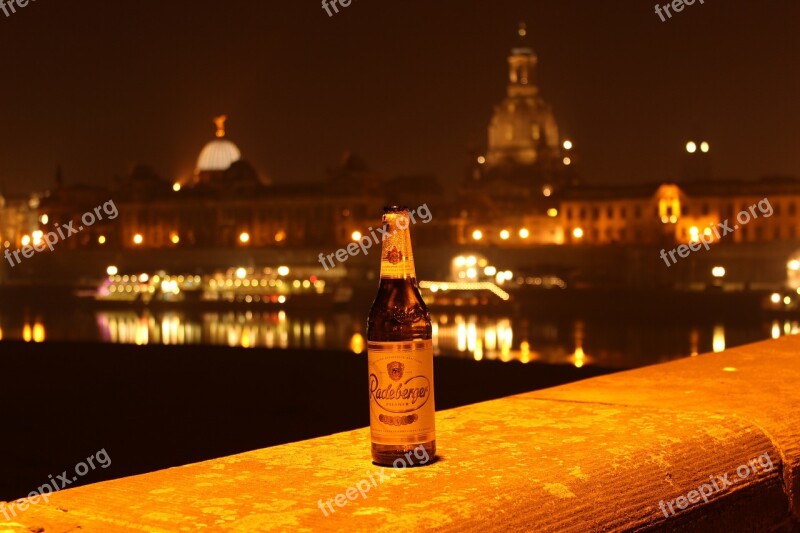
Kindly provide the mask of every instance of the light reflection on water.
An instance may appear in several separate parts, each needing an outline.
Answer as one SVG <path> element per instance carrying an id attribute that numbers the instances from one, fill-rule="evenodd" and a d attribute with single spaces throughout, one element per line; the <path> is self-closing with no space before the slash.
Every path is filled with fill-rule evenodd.
<path id="1" fill-rule="evenodd" d="M 747 327 L 726 325 L 722 323 L 701 325 L 634 325 L 586 320 L 545 321 L 505 316 L 488 316 L 473 314 L 434 314 L 432 320 L 434 353 L 438 356 L 457 357 L 470 359 L 571 364 L 577 367 L 596 365 L 617 368 L 632 367 L 711 352 L 717 352 L 741 344 L 800 332 L 799 322 L 777 321 Z M 159 312 L 120 310 L 89 313 L 82 317 L 55 315 L 24 319 L 22 323 L 0 314 L 0 339 L 34 342 L 69 340 L 133 344 L 193 345 L 206 344 L 250 348 L 272 348 L 333 349 L 364 353 L 366 346 L 363 317 L 342 313 L 314 316 L 276 312 L 231 311 L 190 314 L 179 311 Z"/>

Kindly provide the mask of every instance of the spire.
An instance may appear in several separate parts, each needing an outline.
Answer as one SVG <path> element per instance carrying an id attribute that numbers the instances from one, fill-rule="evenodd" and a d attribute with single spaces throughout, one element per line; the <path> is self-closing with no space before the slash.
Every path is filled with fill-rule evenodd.
<path id="1" fill-rule="evenodd" d="M 528 96 L 535 94 L 537 91 L 534 80 L 535 71 L 538 59 L 530 46 L 527 38 L 528 34 L 527 24 L 523 21 L 520 21 L 517 31 L 517 46 L 512 48 L 511 53 L 508 59 L 509 65 L 509 87 L 508 85 L 509 96 L 517 96 L 521 95 Z"/>
<path id="2" fill-rule="evenodd" d="M 225 123 L 227 119 L 227 115 L 221 115 L 214 118 L 213 121 L 216 126 L 216 138 L 223 138 L 225 135 Z"/>
<path id="3" fill-rule="evenodd" d="M 527 25 L 525 21 L 520 21 L 518 24 L 516 45 L 512 50 L 513 55 L 535 55 L 529 43 Z"/>

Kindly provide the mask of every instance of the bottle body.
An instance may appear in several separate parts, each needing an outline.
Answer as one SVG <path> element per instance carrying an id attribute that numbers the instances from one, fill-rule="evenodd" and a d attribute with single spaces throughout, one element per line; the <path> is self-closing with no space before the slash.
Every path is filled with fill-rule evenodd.
<path id="1" fill-rule="evenodd" d="M 429 312 L 419 292 L 413 262 L 408 229 L 408 212 L 402 208 L 387 208 L 383 218 L 387 231 L 382 246 L 380 286 L 368 319 L 367 342 L 368 340 L 370 421 L 373 460 L 378 464 L 400 466 L 400 459 L 406 467 L 414 464 L 412 452 L 422 447 L 426 457 L 433 458 L 435 454 L 435 437 L 432 334 Z"/>

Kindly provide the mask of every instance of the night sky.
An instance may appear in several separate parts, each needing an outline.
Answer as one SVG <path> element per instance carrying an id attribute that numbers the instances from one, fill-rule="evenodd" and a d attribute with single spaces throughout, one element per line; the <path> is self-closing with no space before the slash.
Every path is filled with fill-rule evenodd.
<path id="1" fill-rule="evenodd" d="M 629 183 L 669 179 L 678 174 L 684 143 L 698 133 L 711 143 L 716 176 L 752 179 L 769 174 L 800 175 L 800 1 L 709 0 L 689 6 L 665 23 L 655 15 L 653 1 L 358 0 L 330 19 L 317 0 L 256 0 L 126 2 L 103 0 L 36 0 L 7 18 L 0 11 L 0 183 L 11 193 L 48 187 L 60 162 L 67 183 L 105 183 L 141 162 L 170 180 L 189 174 L 204 143 L 213 138 L 213 115 L 228 113 L 228 137 L 241 148 L 244 158 L 279 183 L 322 179 L 344 150 L 351 149 L 387 176 L 434 173 L 447 185 L 456 185 L 463 175 L 469 141 L 485 146 L 486 128 L 494 106 L 505 96 L 506 57 L 515 40 L 518 20 L 526 19 L 532 44 L 539 57 L 538 82 L 564 133 L 574 140 L 586 183 Z"/>

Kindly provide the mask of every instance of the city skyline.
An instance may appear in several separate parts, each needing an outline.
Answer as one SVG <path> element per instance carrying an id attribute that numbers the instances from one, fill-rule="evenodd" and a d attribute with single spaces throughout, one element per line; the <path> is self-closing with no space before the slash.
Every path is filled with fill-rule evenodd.
<path id="1" fill-rule="evenodd" d="M 648 6 L 558 6 L 509 2 L 497 9 L 470 3 L 457 13 L 440 7 L 411 3 L 403 11 L 358 2 L 331 19 L 314 3 L 273 8 L 233 3 L 223 12 L 198 9 L 189 25 L 183 7 L 163 5 L 155 18 L 90 1 L 80 15 L 63 5 L 34 4 L 1 21 L 3 48 L 19 50 L 7 55 L 6 74 L 16 82 L 0 89 L 3 101 L 15 103 L 5 110 L 5 127 L 0 134 L 0 182 L 9 193 L 50 187 L 59 163 L 67 182 L 105 185 L 137 164 L 148 164 L 167 180 L 190 175 L 201 147 L 215 136 L 211 116 L 229 114 L 228 137 L 242 149 L 242 157 L 277 183 L 320 180 L 348 149 L 386 176 L 434 174 L 448 187 L 458 186 L 466 171 L 469 145 L 483 151 L 491 112 L 504 96 L 507 73 L 506 58 L 515 41 L 517 21 L 527 20 L 530 41 L 539 58 L 537 82 L 564 135 L 574 140 L 579 171 L 586 184 L 639 183 L 678 178 L 686 141 L 710 141 L 716 176 L 751 180 L 766 175 L 800 175 L 800 156 L 794 148 L 800 140 L 797 69 L 791 67 L 800 47 L 787 31 L 800 15 L 798 6 L 787 1 L 752 9 L 742 2 L 697 5 L 664 25 Z"/>

